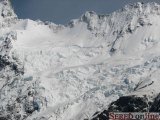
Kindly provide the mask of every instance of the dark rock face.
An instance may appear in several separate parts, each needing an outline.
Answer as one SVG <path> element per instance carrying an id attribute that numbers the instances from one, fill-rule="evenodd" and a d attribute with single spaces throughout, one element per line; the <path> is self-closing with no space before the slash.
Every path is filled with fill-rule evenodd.
<path id="1" fill-rule="evenodd" d="M 155 99 L 155 100 L 152 105 L 149 111 L 152 112 L 160 112 L 160 93 Z"/>
<path id="2" fill-rule="evenodd" d="M 154 102 L 149 102 L 146 96 L 142 97 L 130 96 L 125 96 L 121 97 L 116 101 L 111 103 L 108 109 L 103 111 L 100 113 L 98 113 L 98 112 L 94 114 L 92 120 L 108 120 L 109 118 L 109 112 L 160 112 L 160 94 L 152 101 Z"/>
<path id="3" fill-rule="evenodd" d="M 3 86 L 0 89 L 0 95 L 5 94 L 4 93 L 6 90 L 8 95 L 2 97 L 0 96 L 0 101 L 8 101 L 1 104 L 4 106 L 0 106 L 0 120 L 24 120 L 31 114 L 35 111 L 38 111 L 40 108 L 38 103 L 34 98 L 36 93 L 30 90 L 32 88 L 27 88 L 28 94 L 26 93 L 24 96 L 22 93 L 22 88 L 26 81 L 24 80 L 23 79 L 24 69 L 23 64 L 19 60 L 15 54 L 11 52 L 12 46 L 12 41 L 15 41 L 17 38 L 17 34 L 12 32 L 10 33 L 9 33 L 0 38 L 0 77 L 3 78 L 4 82 Z M 11 92 L 16 93 L 13 97 L 11 94 L 10 94 Z M 31 78 L 30 78 L 31 80 L 33 79 Z M 30 99 L 31 97 L 31 101 Z"/>
<path id="4" fill-rule="evenodd" d="M 125 97 L 121 97 L 116 101 L 112 103 L 111 104 L 109 108 L 108 107 L 108 111 L 117 112 L 147 112 L 149 105 L 148 107 L 148 102 L 147 98 L 144 97 L 144 98 L 133 96 L 123 96 Z"/>
<path id="5" fill-rule="evenodd" d="M 9 115 L 0 116 L 0 120 L 21 120 L 21 115 L 19 113 L 18 115 L 8 114 Z"/>
<path id="6" fill-rule="evenodd" d="M 10 120 L 6 117 L 0 117 L 0 120 Z"/>
<path id="7" fill-rule="evenodd" d="M 10 65 L 10 62 L 4 57 L 6 56 L 1 56 L 0 54 L 0 70 L 2 70 L 5 66 Z"/>
<path id="8" fill-rule="evenodd" d="M 124 97 L 120 97 L 117 101 L 111 103 L 108 109 L 109 110 L 105 110 L 99 114 L 98 113 L 96 117 L 96 114 L 95 117 L 91 120 L 108 120 L 109 118 L 108 114 L 110 113 L 108 112 L 147 112 L 149 108 L 148 101 L 146 97 L 142 97 L 130 96 L 122 96 Z"/>
<path id="9" fill-rule="evenodd" d="M 38 111 L 39 110 L 39 106 L 37 102 L 31 100 L 30 102 L 30 100 L 26 100 L 25 105 L 25 111 L 27 114 L 31 114 L 35 111 Z"/>
<path id="10" fill-rule="evenodd" d="M 10 51 L 12 48 L 12 41 L 15 40 L 16 40 L 16 34 L 12 32 L 10 33 L 9 33 L 0 38 L 0 77 L 3 79 L 4 83 L 2 87 L 0 89 L 0 93 L 3 94 L 6 88 L 8 90 L 11 90 L 12 92 L 18 92 L 18 91 L 12 91 L 15 86 L 16 88 L 16 84 L 17 82 L 22 80 L 22 77 L 21 77 L 23 74 L 24 73 L 23 66 L 19 61 L 13 54 L 11 55 L 10 56 Z M 0 120 L 21 120 L 22 118 L 21 114 L 20 113 L 22 108 L 21 107 L 20 103 L 10 100 L 10 102 L 4 104 L 2 103 L 3 106 L 1 106 L 0 111 Z M 9 100 L 12 96 L 8 95 L 3 98 L 0 98 L 0 101 L 4 101 L 8 99 Z M 14 96 L 17 97 L 19 96 Z"/>
<path id="11" fill-rule="evenodd" d="M 9 34 L 1 38 L 0 39 L 1 40 L 0 45 L 0 71 L 1 71 L 7 67 L 11 68 L 9 69 L 15 72 L 15 74 L 23 74 L 23 67 L 20 68 L 19 66 L 18 68 L 19 62 L 16 58 L 11 58 L 13 57 L 9 56 L 10 51 L 12 48 L 11 40 L 12 41 L 17 39 L 15 38 L 17 38 L 15 33 L 9 33 Z"/>
<path id="12" fill-rule="evenodd" d="M 35 110 L 33 106 L 33 105 L 32 101 L 31 103 L 27 103 L 25 106 L 25 112 L 29 114 L 32 114 Z"/>

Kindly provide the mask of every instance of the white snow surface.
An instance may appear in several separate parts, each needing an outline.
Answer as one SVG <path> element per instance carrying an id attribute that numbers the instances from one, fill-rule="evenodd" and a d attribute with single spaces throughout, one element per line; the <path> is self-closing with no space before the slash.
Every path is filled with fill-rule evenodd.
<path id="1" fill-rule="evenodd" d="M 160 76 L 160 5 L 153 3 L 141 4 L 143 3 L 138 3 L 131 5 L 127 5 L 123 8 L 109 15 L 98 15 L 94 12 L 87 12 L 78 19 L 73 20 L 66 26 L 53 24 L 49 22 L 35 21 L 28 19 L 16 19 L 16 15 L 14 15 L 13 20 L 11 15 L 9 18 L 11 22 L 4 23 L 6 18 L 0 18 L 0 24 L 4 24 L 4 26 L 0 28 L 0 36 L 2 37 L 7 34 L 15 34 L 17 39 L 12 41 L 12 48 L 9 54 L 10 56 L 14 55 L 24 67 L 24 74 L 22 77 L 23 80 L 17 83 L 16 87 L 12 88 L 12 92 L 0 92 L 0 106 L 3 106 L 10 101 L 15 100 L 15 96 L 19 96 L 17 91 L 21 89 L 23 95 L 27 95 L 27 90 L 31 89 L 39 94 L 32 99 L 37 100 L 40 107 L 40 111 L 35 111 L 31 116 L 27 117 L 27 120 L 39 120 L 43 119 L 52 120 L 82 120 L 85 118 L 90 118 L 96 111 L 100 111 L 107 108 L 109 104 L 123 95 L 127 95 L 134 94 L 139 96 L 144 95 L 151 96 L 156 95 L 160 92 L 159 88 L 160 84 L 159 80 Z M 5 83 L 0 77 L 0 87 L 2 87 Z M 1 1 L 0 9 L 4 6 Z"/>

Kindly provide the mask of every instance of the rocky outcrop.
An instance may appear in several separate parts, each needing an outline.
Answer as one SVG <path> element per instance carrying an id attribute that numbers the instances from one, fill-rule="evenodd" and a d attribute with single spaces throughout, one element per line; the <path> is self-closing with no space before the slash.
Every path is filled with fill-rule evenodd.
<path id="1" fill-rule="evenodd" d="M 34 111 L 39 110 L 39 105 L 35 99 L 35 95 L 36 97 L 34 90 L 30 90 L 33 88 L 28 88 L 28 94 L 22 94 L 22 88 L 25 84 L 25 79 L 23 80 L 24 69 L 23 66 L 16 56 L 14 56 L 14 51 L 13 53 L 11 52 L 12 46 L 12 42 L 17 40 L 17 34 L 12 32 L 10 32 L 0 38 L 1 41 L 0 46 L 0 77 L 4 84 L 1 84 L 0 91 L 0 102 L 1 100 L 0 109 L 0 120 L 20 120 L 24 119 L 29 115 L 33 113 Z"/>
<path id="2" fill-rule="evenodd" d="M 129 96 L 125 96 L 121 97 L 116 101 L 112 103 L 111 104 L 109 108 L 108 107 L 108 111 L 117 112 L 147 112 L 149 107 L 147 98 L 143 97 Z"/>
<path id="3" fill-rule="evenodd" d="M 152 102 L 148 100 L 146 96 L 141 97 L 133 96 L 125 96 L 121 97 L 116 101 L 111 103 L 108 109 L 101 112 L 100 113 L 98 112 L 94 114 L 92 120 L 108 120 L 109 118 L 109 112 L 160 112 L 160 93 Z"/>
<path id="4" fill-rule="evenodd" d="M 160 93 L 155 99 L 155 101 L 153 102 L 151 107 L 149 111 L 152 112 L 160 112 Z"/>

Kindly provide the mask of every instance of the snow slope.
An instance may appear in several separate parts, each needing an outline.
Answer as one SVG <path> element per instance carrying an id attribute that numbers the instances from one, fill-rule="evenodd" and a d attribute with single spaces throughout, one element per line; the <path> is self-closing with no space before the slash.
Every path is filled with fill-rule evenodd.
<path id="1" fill-rule="evenodd" d="M 153 3 L 141 4 L 143 3 L 138 3 L 131 5 L 127 5 L 123 8 L 109 15 L 98 15 L 94 12 L 87 12 L 78 19 L 73 20 L 66 26 L 53 24 L 49 22 L 35 21 L 28 19 L 23 20 L 17 18 L 10 5 L 9 1 L 5 0 L 0 0 L 0 9 L 4 9 L 6 16 L 2 15 L 0 18 L 0 24 L 3 25 L 0 29 L 1 43 L 1 48 L 5 48 L 0 53 L 2 56 L 2 62 L 6 60 L 5 58 L 7 55 L 9 63 L 6 63 L 0 72 L 2 77 L 0 79 L 0 113 L 5 117 L 9 114 L 8 119 L 12 119 L 41 120 L 82 120 L 85 118 L 90 118 L 96 111 L 100 111 L 107 108 L 109 104 L 123 95 L 128 95 L 135 94 L 140 96 L 145 94 L 151 98 L 159 94 L 159 84 L 160 48 L 160 38 L 159 34 L 160 28 L 160 5 Z M 9 11 L 13 14 L 11 15 L 5 12 Z M 17 109 L 12 111 L 11 106 L 15 108 Z M 12 68 L 16 64 L 16 70 Z"/>

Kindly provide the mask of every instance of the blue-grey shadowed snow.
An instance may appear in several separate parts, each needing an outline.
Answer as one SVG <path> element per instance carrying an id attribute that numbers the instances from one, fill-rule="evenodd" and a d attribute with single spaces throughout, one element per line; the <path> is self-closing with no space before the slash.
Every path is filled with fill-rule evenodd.
<path id="1" fill-rule="evenodd" d="M 50 21 L 54 22 L 58 24 L 65 24 L 69 22 L 72 19 L 80 17 L 86 11 L 94 11 L 99 14 L 108 14 L 123 7 L 126 4 L 128 4 L 140 1 L 147 2 L 156 2 L 160 3 L 160 0 L 12 0 L 12 3 L 16 13 L 19 17 L 20 18 L 29 18 L 34 20 L 39 19 L 43 21 Z"/>

